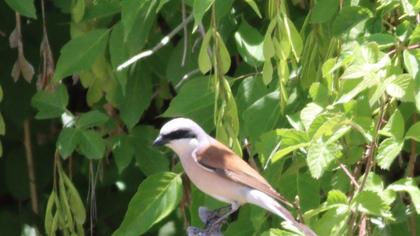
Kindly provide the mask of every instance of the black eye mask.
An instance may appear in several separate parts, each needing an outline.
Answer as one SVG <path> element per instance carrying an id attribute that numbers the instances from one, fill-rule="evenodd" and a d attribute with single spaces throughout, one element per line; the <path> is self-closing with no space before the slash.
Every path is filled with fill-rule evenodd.
<path id="1" fill-rule="evenodd" d="M 196 135 L 189 129 L 181 129 L 165 134 L 162 135 L 162 138 L 165 140 L 173 140 L 189 138 L 196 138 Z"/>

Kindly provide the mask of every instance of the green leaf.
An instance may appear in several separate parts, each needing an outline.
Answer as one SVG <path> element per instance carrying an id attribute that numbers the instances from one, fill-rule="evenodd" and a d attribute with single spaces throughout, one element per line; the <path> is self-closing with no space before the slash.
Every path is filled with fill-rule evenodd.
<path id="1" fill-rule="evenodd" d="M 257 67 L 259 65 L 264 61 L 263 48 L 263 43 L 264 39 L 260 32 L 248 24 L 248 23 L 243 17 L 238 30 L 234 35 L 237 49 L 240 54 L 246 63 L 250 64 L 249 65 Z"/>
<path id="2" fill-rule="evenodd" d="M 214 95 L 213 89 L 211 87 L 211 81 L 206 77 L 197 77 L 199 78 L 194 78 L 184 83 L 179 92 L 171 101 L 168 108 L 161 116 L 168 117 L 187 117 L 192 119 L 201 125 L 205 130 L 210 131 L 213 126 Z"/>
<path id="3" fill-rule="evenodd" d="M 417 55 L 413 52 L 409 50 L 404 50 L 403 53 L 404 63 L 405 67 L 409 73 L 413 78 L 414 79 L 418 78 L 420 75 L 419 70 L 420 72 L 420 60 Z"/>
<path id="4" fill-rule="evenodd" d="M 420 122 L 417 122 L 410 127 L 405 136 L 406 139 L 412 139 L 418 142 L 420 142 Z"/>
<path id="5" fill-rule="evenodd" d="M 383 140 L 379 146 L 377 156 L 375 157 L 377 161 L 379 166 L 383 169 L 389 169 L 390 166 L 402 149 L 403 145 L 403 141 L 398 141 L 391 137 L 384 140 Z"/>
<path id="6" fill-rule="evenodd" d="M 59 81 L 65 77 L 81 71 L 82 70 L 88 69 L 92 66 L 96 59 L 104 50 L 106 46 L 108 39 L 109 30 L 102 29 L 98 29 L 89 32 L 81 36 L 75 38 L 66 43 L 63 47 L 60 52 L 60 56 L 58 60 L 56 70 L 54 76 L 54 81 Z"/>
<path id="7" fill-rule="evenodd" d="M 265 85 L 267 85 L 272 81 L 273 75 L 273 68 L 270 60 L 268 60 L 264 62 L 263 69 L 263 81 Z"/>
<path id="8" fill-rule="evenodd" d="M 384 189 L 384 184 L 380 176 L 373 172 L 369 172 L 368 176 L 365 183 L 364 190 L 367 190 L 379 193 L 380 195 Z"/>
<path id="9" fill-rule="evenodd" d="M 223 40 L 217 32 L 216 36 L 216 40 L 220 41 L 219 42 L 219 50 L 218 52 L 220 56 L 220 60 L 221 66 L 220 64 L 221 71 L 224 75 L 225 74 L 229 71 L 231 64 L 231 60 L 229 52 L 226 47 L 226 46 L 223 41 Z"/>
<path id="10" fill-rule="evenodd" d="M 313 121 L 323 110 L 323 108 L 317 104 L 315 103 L 308 103 L 305 108 L 304 107 L 300 113 L 300 117 L 303 124 L 306 130 L 308 130 L 311 125 Z"/>
<path id="11" fill-rule="evenodd" d="M 62 173 L 61 176 L 63 179 L 65 187 L 66 185 L 68 199 L 71 211 L 73 214 L 74 220 L 79 224 L 83 225 L 86 219 L 86 210 L 84 206 L 80 196 L 76 188 L 69 178 L 67 176 L 65 173 Z"/>
<path id="12" fill-rule="evenodd" d="M 391 190 L 397 192 L 406 192 L 410 195 L 411 199 L 411 201 L 413 204 L 418 215 L 419 213 L 420 215 L 420 191 L 418 185 L 414 179 L 412 178 L 403 178 L 393 183 L 387 187 L 387 190 Z"/>
<path id="13" fill-rule="evenodd" d="M 210 7 L 214 4 L 215 0 L 194 0 L 193 10 L 194 22 L 194 28 L 195 28 L 200 24 L 202 19 L 204 15 Z"/>
<path id="14" fill-rule="evenodd" d="M 339 104 L 346 103 L 348 102 L 355 97 L 360 93 L 366 89 L 371 87 L 379 83 L 379 80 L 372 74 L 367 74 L 365 78 L 360 81 L 353 89 L 340 97 L 336 103 Z"/>
<path id="15" fill-rule="evenodd" d="M 338 36 L 343 33 L 349 32 L 350 29 L 363 20 L 367 19 L 372 16 L 372 13 L 366 8 L 355 6 L 345 6 L 339 13 L 336 18 L 332 24 L 332 31 L 333 35 Z"/>
<path id="16" fill-rule="evenodd" d="M 0 135 L 5 135 L 6 131 L 6 128 L 4 119 L 2 114 L 0 112 Z"/>
<path id="17" fill-rule="evenodd" d="M 128 209 L 120 226 L 113 234 L 113 236 L 118 236 L 122 235 L 127 236 L 135 236 L 143 234 L 155 224 L 171 213 L 178 205 L 181 197 L 182 185 L 181 175 L 170 172 L 164 172 L 149 177 L 141 183 L 136 193 L 132 198 L 128 206 Z"/>
<path id="18" fill-rule="evenodd" d="M 81 114 L 76 123 L 76 125 L 80 128 L 90 128 L 104 123 L 108 121 L 109 117 L 105 114 L 104 113 L 97 110 L 92 110 L 88 112 Z"/>
<path id="19" fill-rule="evenodd" d="M 91 130 L 84 130 L 80 132 L 80 138 L 79 149 L 80 153 L 89 159 L 100 159 L 104 156 L 105 152 L 105 141 L 104 141 L 99 133 Z"/>
<path id="20" fill-rule="evenodd" d="M 59 150 L 61 156 L 65 159 L 72 154 L 72 153 L 80 142 L 80 132 L 78 129 L 74 128 L 63 128 L 61 131 L 59 136 L 57 140 L 57 144 L 58 152 Z"/>
<path id="21" fill-rule="evenodd" d="M 358 211 L 366 213 L 372 215 L 387 217 L 391 217 L 392 216 L 390 212 L 389 211 L 390 208 L 383 200 L 378 193 L 370 191 L 362 191 L 353 199 L 352 204 L 356 204 Z"/>
<path id="22" fill-rule="evenodd" d="M 138 53 L 138 50 L 142 49 L 145 43 L 154 24 L 157 13 L 156 10 L 160 1 L 154 0 L 144 0 L 140 1 L 126 0 L 122 0 L 121 3 L 121 20 L 124 27 L 124 40 L 132 53 Z"/>
<path id="23" fill-rule="evenodd" d="M 129 137 L 127 136 L 121 136 L 116 138 L 113 144 L 112 150 L 116 165 L 119 173 L 121 174 L 124 169 L 129 165 L 134 155 L 134 147 L 130 141 Z"/>
<path id="24" fill-rule="evenodd" d="M 406 74 L 400 74 L 393 80 L 388 84 L 386 86 L 386 92 L 391 96 L 400 99 L 407 100 L 407 99 L 412 101 L 412 96 L 414 96 L 414 90 L 415 84 L 414 86 L 414 81 L 410 75 Z"/>
<path id="25" fill-rule="evenodd" d="M 271 130 L 276 127 L 276 125 L 280 116 L 280 107 L 278 102 L 279 96 L 279 91 L 275 91 L 265 95 L 257 100 L 242 113 L 242 117 L 244 122 L 244 127 L 246 135 L 252 140 L 256 139 L 263 133 L 267 131 Z"/>
<path id="26" fill-rule="evenodd" d="M 387 123 L 384 128 L 380 130 L 380 134 L 392 137 L 396 140 L 403 140 L 405 128 L 404 119 L 399 109 L 396 109 L 389 119 Z"/>
<path id="27" fill-rule="evenodd" d="M 272 34 L 273 30 L 277 23 L 277 21 L 276 19 L 272 19 L 270 23 L 266 32 L 266 35 L 264 36 L 263 49 L 263 53 L 264 57 L 266 60 L 267 61 L 275 55 L 275 48 L 273 43 Z"/>
<path id="28" fill-rule="evenodd" d="M 77 0 L 73 1 L 73 4 L 71 12 L 72 18 L 74 22 L 78 23 L 82 20 L 85 13 L 85 0 Z"/>
<path id="29" fill-rule="evenodd" d="M 285 147 L 286 148 L 281 148 L 280 150 L 276 152 L 272 158 L 272 163 L 276 162 L 282 158 L 290 153 L 299 149 L 302 148 L 306 147 L 310 145 L 310 143 L 299 143 L 301 144 L 297 144 Z"/>
<path id="30" fill-rule="evenodd" d="M 124 29 L 122 24 L 123 23 L 119 22 L 113 26 L 110 36 L 109 43 L 109 47 L 110 61 L 113 69 L 116 71 L 117 67 L 129 58 L 128 48 L 124 43 Z M 116 77 L 118 82 L 121 86 L 124 94 L 126 90 L 127 78 L 127 70 L 123 70 L 115 72 Z"/>
<path id="31" fill-rule="evenodd" d="M 85 22 L 92 20 L 99 20 L 97 19 L 108 17 L 117 14 L 119 14 L 121 11 L 120 1 L 115 1 L 111 0 L 113 1 L 99 1 L 94 4 L 89 6 L 85 11 L 83 19 L 84 23 Z"/>
<path id="32" fill-rule="evenodd" d="M 63 85 L 61 85 L 56 88 L 56 90 L 51 92 L 42 90 L 38 91 L 32 98 L 31 102 L 32 106 L 38 110 L 38 111 L 35 117 L 38 119 L 48 119 L 58 117 L 62 115 L 66 111 L 66 107 L 68 103 L 69 99 L 66 87 Z"/>
<path id="33" fill-rule="evenodd" d="M 335 160 L 339 158 L 341 154 L 340 150 L 341 150 L 340 146 L 334 143 L 330 144 L 326 144 L 321 138 L 315 142 L 312 143 L 309 147 L 306 161 L 309 168 L 311 174 L 314 178 L 319 179 L 332 163 Z"/>
<path id="34" fill-rule="evenodd" d="M 201 46 L 198 59 L 198 65 L 201 72 L 203 74 L 207 73 L 212 67 L 212 65 L 211 60 L 208 53 L 210 40 L 212 35 L 210 30 L 209 30 L 204 37 Z"/>
<path id="35" fill-rule="evenodd" d="M 310 23 L 323 23 L 328 21 L 332 19 L 337 12 L 339 8 L 339 1 L 333 0 L 319 0 L 317 1 L 316 1 L 315 5 L 311 11 L 310 19 Z"/>
<path id="36" fill-rule="evenodd" d="M 135 75 L 137 76 L 130 77 L 127 83 L 127 87 L 125 96 L 123 97 L 122 102 L 119 107 L 121 118 L 126 125 L 129 129 L 133 128 L 149 105 L 151 101 L 152 91 L 152 85 L 150 80 L 150 76 L 146 73 L 139 67 L 137 67 Z"/>
<path id="37" fill-rule="evenodd" d="M 5 0 L 5 1 L 12 9 L 16 11 L 20 14 L 24 16 L 36 19 L 36 11 L 34 3 L 34 0 Z"/>
<path id="38" fill-rule="evenodd" d="M 260 18 L 262 18 L 262 16 L 259 10 L 258 6 L 255 2 L 254 0 L 245 0 L 245 1 L 253 10 L 258 16 Z"/>
<path id="39" fill-rule="evenodd" d="M 348 204 L 348 200 L 346 195 L 342 192 L 339 190 L 330 190 L 328 193 L 327 201 L 328 205 L 339 204 Z"/>
<path id="40" fill-rule="evenodd" d="M 300 204 L 302 211 L 303 212 L 307 212 L 306 211 L 311 209 L 316 208 L 320 205 L 320 185 L 319 181 L 314 179 L 307 172 L 302 174 L 298 172 L 297 179 L 297 188 L 299 199 Z"/>
<path id="41" fill-rule="evenodd" d="M 136 126 L 129 135 L 131 144 L 134 149 L 134 152 L 137 164 L 142 171 L 146 175 L 150 175 L 155 174 L 161 172 L 168 171 L 169 167 L 169 159 L 160 152 L 160 150 L 152 146 L 153 140 L 159 135 L 159 131 L 154 128 L 150 126 Z"/>
<path id="42" fill-rule="evenodd" d="M 289 42 L 290 46 L 291 44 L 292 51 L 297 61 L 299 61 L 299 58 L 301 53 L 303 49 L 303 42 L 301 37 L 299 33 L 293 23 L 285 14 L 284 17 L 283 21 L 284 27 L 284 29 L 286 32 Z"/>
<path id="43" fill-rule="evenodd" d="M 55 230 L 53 228 L 53 208 L 56 196 L 56 194 L 54 190 L 53 190 L 50 195 L 47 202 L 47 206 L 45 212 L 45 218 L 44 222 L 45 227 L 45 231 L 47 235 L 51 235 L 55 234 Z"/>

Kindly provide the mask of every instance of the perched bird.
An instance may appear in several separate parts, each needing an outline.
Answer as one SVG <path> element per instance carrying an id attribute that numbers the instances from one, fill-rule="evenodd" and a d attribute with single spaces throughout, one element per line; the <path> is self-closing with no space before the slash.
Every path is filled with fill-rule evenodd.
<path id="1" fill-rule="evenodd" d="M 158 136 L 152 144 L 159 146 L 165 145 L 174 151 L 179 157 L 186 174 L 192 182 L 196 185 L 198 189 L 220 201 L 230 203 L 231 209 L 228 213 L 220 218 L 219 222 L 227 217 L 238 209 L 240 205 L 247 203 L 254 204 L 267 210 L 281 217 L 293 225 L 307 236 L 312 236 L 316 235 L 310 228 L 296 221 L 290 212 L 280 204 L 277 200 L 282 200 L 280 195 L 258 172 L 226 146 L 209 135 L 196 123 L 190 119 L 184 118 L 176 118 L 163 125 Z"/>

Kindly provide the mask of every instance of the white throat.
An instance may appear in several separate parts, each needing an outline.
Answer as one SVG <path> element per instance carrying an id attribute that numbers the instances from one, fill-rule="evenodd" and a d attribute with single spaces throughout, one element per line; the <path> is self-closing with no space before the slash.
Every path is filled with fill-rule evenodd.
<path id="1" fill-rule="evenodd" d="M 199 143 L 197 139 L 193 138 L 194 139 L 185 139 L 175 140 L 168 144 L 166 145 L 170 148 L 181 158 L 185 156 L 191 156 L 192 153 L 199 147 Z"/>

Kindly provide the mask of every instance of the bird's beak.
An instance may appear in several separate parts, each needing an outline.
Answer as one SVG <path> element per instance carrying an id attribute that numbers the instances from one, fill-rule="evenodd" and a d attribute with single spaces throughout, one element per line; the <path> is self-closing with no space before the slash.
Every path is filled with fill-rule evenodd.
<path id="1" fill-rule="evenodd" d="M 162 146 L 166 144 L 168 142 L 159 135 L 153 142 L 153 146 Z"/>

